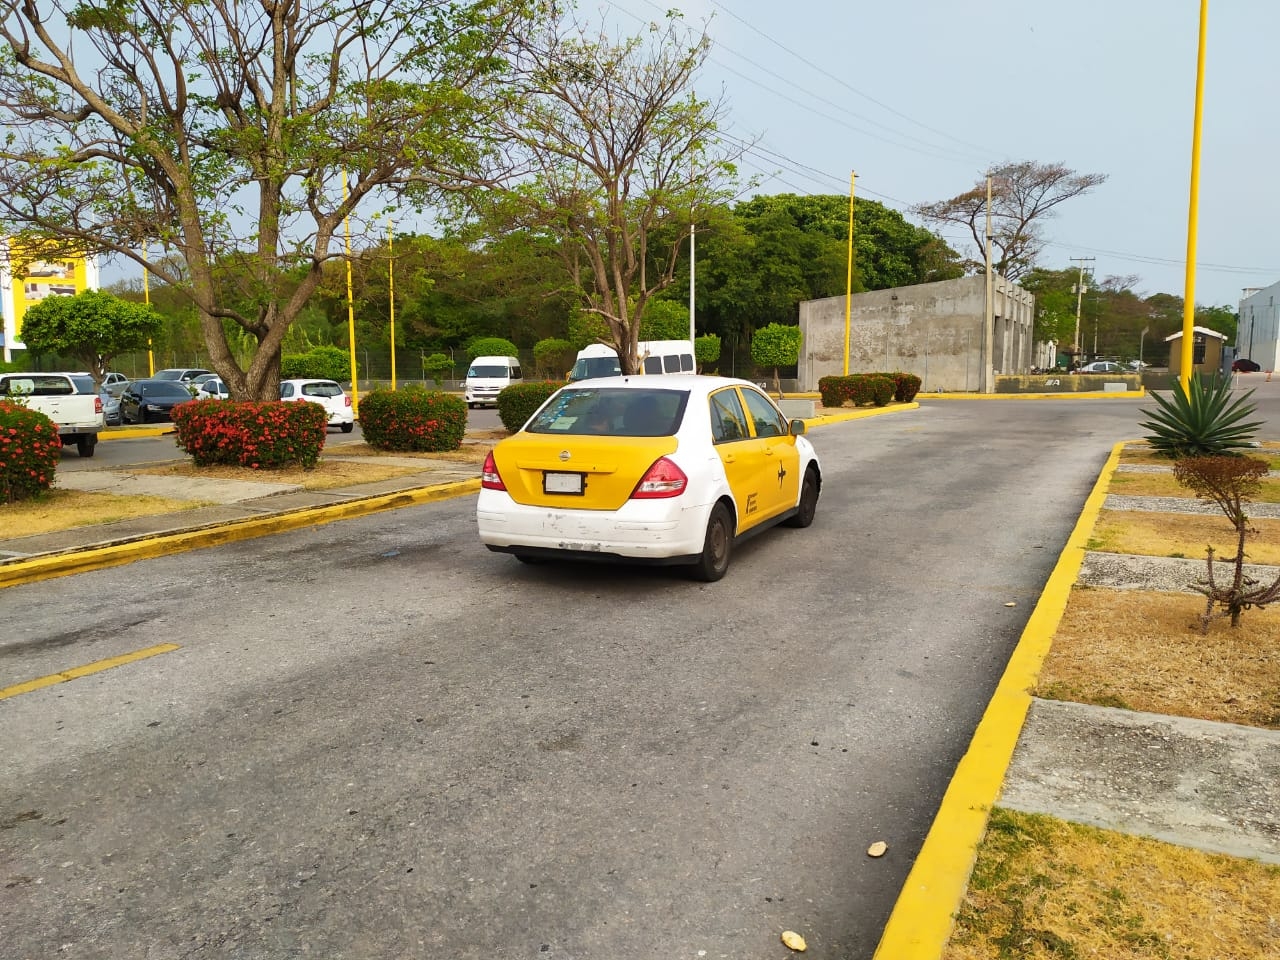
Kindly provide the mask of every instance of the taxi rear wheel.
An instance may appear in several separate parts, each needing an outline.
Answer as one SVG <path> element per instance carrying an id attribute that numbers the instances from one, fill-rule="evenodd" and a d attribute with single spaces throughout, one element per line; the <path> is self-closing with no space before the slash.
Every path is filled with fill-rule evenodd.
<path id="1" fill-rule="evenodd" d="M 732 516 L 728 508 L 722 503 L 717 503 L 712 509 L 708 522 L 702 553 L 692 569 L 693 576 L 697 579 L 706 582 L 714 582 L 720 580 L 725 574 L 728 568 L 731 554 L 734 534 Z"/>

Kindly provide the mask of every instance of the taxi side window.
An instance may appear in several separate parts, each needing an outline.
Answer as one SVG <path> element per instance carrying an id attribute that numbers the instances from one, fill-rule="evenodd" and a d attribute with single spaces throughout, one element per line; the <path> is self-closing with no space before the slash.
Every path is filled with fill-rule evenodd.
<path id="1" fill-rule="evenodd" d="M 712 394 L 710 398 L 711 423 L 714 442 L 720 443 L 746 439 L 748 435 L 746 430 L 743 410 L 735 390 L 729 389 Z"/>
<path id="2" fill-rule="evenodd" d="M 788 433 L 786 423 L 771 402 L 761 394 L 756 391 L 748 389 L 743 389 L 744 398 L 755 428 L 755 435 L 759 437 L 782 436 Z"/>

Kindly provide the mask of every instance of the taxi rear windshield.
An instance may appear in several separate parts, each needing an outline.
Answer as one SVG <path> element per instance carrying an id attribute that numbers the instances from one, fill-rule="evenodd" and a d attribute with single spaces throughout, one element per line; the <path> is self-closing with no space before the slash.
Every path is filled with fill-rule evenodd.
<path id="1" fill-rule="evenodd" d="M 658 437 L 674 435 L 681 424 L 689 396 L 687 392 L 667 389 L 627 389 L 607 388 L 581 389 L 569 387 L 561 390 L 543 410 L 539 412 L 526 428 L 527 432 L 538 434 L 633 437 Z"/>

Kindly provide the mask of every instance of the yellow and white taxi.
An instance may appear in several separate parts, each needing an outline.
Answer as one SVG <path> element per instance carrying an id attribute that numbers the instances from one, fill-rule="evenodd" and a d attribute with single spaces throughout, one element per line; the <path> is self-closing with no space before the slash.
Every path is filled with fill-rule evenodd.
<path id="1" fill-rule="evenodd" d="M 716 581 L 725 575 L 735 542 L 782 522 L 804 528 L 813 521 L 821 485 L 821 467 L 801 420 L 788 421 L 767 395 L 749 381 L 709 376 L 651 375 L 583 380 L 556 392 L 517 433 L 499 442 L 484 462 L 476 513 L 481 541 L 491 550 L 510 553 L 527 562 L 546 558 L 611 559 L 689 565 L 696 579 Z"/>

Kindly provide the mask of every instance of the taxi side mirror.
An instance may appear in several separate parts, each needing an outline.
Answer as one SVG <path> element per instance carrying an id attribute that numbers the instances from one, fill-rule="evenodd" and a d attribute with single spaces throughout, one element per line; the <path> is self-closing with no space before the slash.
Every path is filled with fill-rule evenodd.
<path id="1" fill-rule="evenodd" d="M 807 425 L 803 419 L 793 419 L 789 421 L 789 434 L 792 436 L 799 436 L 804 435 L 807 431 Z"/>

